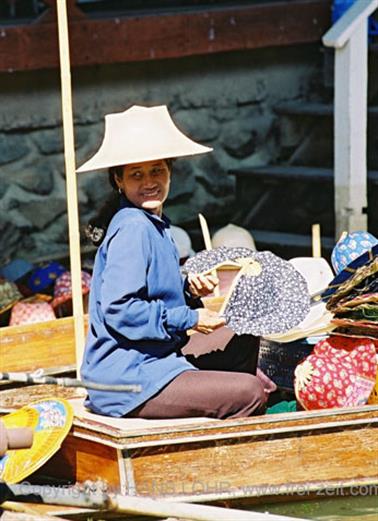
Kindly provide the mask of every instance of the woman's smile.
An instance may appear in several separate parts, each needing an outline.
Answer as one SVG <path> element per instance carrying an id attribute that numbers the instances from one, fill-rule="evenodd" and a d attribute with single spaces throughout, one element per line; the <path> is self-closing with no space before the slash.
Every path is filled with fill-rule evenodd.
<path id="1" fill-rule="evenodd" d="M 170 171 L 165 160 L 155 160 L 136 164 L 124 165 L 123 178 L 116 178 L 117 185 L 127 198 L 131 202 L 136 206 L 147 210 L 158 215 L 162 214 L 162 206 L 168 196 L 170 181 Z"/>
<path id="2" fill-rule="evenodd" d="M 146 191 L 142 192 L 142 196 L 146 197 L 144 198 L 158 197 L 160 193 L 160 190 L 156 189 L 152 191 Z"/>

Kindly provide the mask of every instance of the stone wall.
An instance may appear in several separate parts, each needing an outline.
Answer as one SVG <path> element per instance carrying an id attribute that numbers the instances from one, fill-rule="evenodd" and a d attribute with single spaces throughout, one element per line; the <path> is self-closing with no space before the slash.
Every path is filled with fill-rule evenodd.
<path id="1" fill-rule="evenodd" d="M 178 160 L 175 164 L 171 193 L 165 209 L 175 224 L 184 224 L 195 220 L 200 210 L 213 222 L 223 222 L 236 207 L 233 180 L 226 172 L 232 167 L 243 165 L 263 165 L 274 161 L 279 151 L 278 121 L 273 109 L 276 102 L 304 97 L 319 76 L 319 50 L 315 45 L 298 48 L 281 48 L 170 60 L 76 69 L 72 73 L 77 164 L 82 164 L 98 147 L 102 139 L 104 114 L 124 110 L 132 104 L 167 104 L 178 126 L 195 140 L 213 147 L 214 153 L 188 160 Z M 67 252 L 67 225 L 59 70 L 28 73 L 11 73 L 0 76 L 0 230 L 1 236 L 0 263 L 17 255 L 31 259 Z M 97 172 L 79 175 L 80 222 L 83 226 L 102 204 L 109 189 L 106 175 Z"/>

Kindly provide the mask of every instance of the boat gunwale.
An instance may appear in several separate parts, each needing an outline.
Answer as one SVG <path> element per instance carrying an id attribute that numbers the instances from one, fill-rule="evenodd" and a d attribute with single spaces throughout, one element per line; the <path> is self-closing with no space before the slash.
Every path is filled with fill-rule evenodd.
<path id="1" fill-rule="evenodd" d="M 236 438 L 278 436 L 315 431 L 334 430 L 367 426 L 378 427 L 378 406 L 364 406 L 357 408 L 333 410 L 310 412 L 306 411 L 295 413 L 276 415 L 281 418 L 267 419 L 266 415 L 257 419 L 223 420 L 201 424 L 185 425 L 174 427 L 155 427 L 150 430 L 142 429 L 128 432 L 89 420 L 75 417 L 71 435 L 80 438 L 102 443 L 111 447 L 129 449 L 133 448 L 158 446 L 162 444 L 169 445 L 231 439 Z M 342 416 L 341 420 L 331 420 L 336 416 Z M 328 420 L 316 423 L 316 418 Z M 268 425 L 264 428 L 257 428 L 264 424 Z M 371 411 L 373 416 L 365 416 Z M 362 415 L 362 418 L 355 418 L 356 415 Z M 287 423 L 282 427 L 277 424 Z M 299 425 L 293 423 L 299 421 Z"/>

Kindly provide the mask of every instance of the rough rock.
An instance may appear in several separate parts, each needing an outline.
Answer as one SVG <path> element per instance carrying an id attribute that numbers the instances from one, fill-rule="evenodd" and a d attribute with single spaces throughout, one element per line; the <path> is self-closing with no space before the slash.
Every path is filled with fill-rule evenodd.
<path id="1" fill-rule="evenodd" d="M 234 119 L 224 124 L 222 128 L 222 133 L 220 141 L 224 149 L 232 156 L 238 159 L 242 159 L 255 153 L 259 147 L 266 145 L 267 140 L 273 124 L 274 118 L 272 113 L 264 114 L 260 108 L 255 108 L 244 112 Z"/>
<path id="2" fill-rule="evenodd" d="M 61 127 L 38 131 L 33 133 L 33 140 L 41 154 L 46 155 L 59 154 L 64 152 L 64 144 L 63 131 Z M 80 148 L 88 141 L 89 130 L 80 126 L 75 129 L 75 150 Z"/>
<path id="3" fill-rule="evenodd" d="M 27 138 L 22 135 L 14 135 L 2 134 L 0 137 L 0 165 L 4 165 L 11 162 L 21 159 L 29 153 L 30 149 L 27 143 Z"/>
<path id="4" fill-rule="evenodd" d="M 24 163 L 21 168 L 14 173 L 14 183 L 28 191 L 41 195 L 48 195 L 52 190 L 54 185 L 53 176 L 55 170 L 56 172 L 56 162 L 48 161 L 44 158 L 34 158 L 32 162 Z"/>
<path id="5" fill-rule="evenodd" d="M 171 183 L 169 197 L 169 201 L 174 202 L 177 198 L 181 198 L 184 196 L 188 196 L 193 193 L 195 186 L 195 179 L 193 166 L 190 159 L 181 158 L 174 161 L 172 170 Z"/>
<path id="6" fill-rule="evenodd" d="M 212 154 L 208 154 L 199 158 L 195 165 L 197 184 L 203 185 L 209 193 L 220 198 L 228 194 L 233 187 L 233 183 L 230 177 L 219 162 L 216 156 Z"/>
<path id="7" fill-rule="evenodd" d="M 187 136 L 196 141 L 203 143 L 215 140 L 218 137 L 220 130 L 219 124 L 208 109 L 198 109 L 196 110 L 178 110 L 173 114 L 173 118 L 179 129 L 183 131 Z"/>
<path id="8" fill-rule="evenodd" d="M 43 229 L 46 225 L 54 220 L 58 216 L 64 212 L 66 208 L 66 201 L 63 193 L 60 197 L 42 196 L 28 192 L 16 185 L 11 185 L 0 202 L 0 212 L 4 215 L 4 219 L 8 222 L 20 228 L 32 228 Z"/>

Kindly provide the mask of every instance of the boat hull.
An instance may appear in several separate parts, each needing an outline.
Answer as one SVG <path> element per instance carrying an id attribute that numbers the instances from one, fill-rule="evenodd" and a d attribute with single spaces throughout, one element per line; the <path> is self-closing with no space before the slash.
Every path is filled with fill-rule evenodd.
<path id="1" fill-rule="evenodd" d="M 66 480 L 70 483 L 99 480 L 107 484 L 108 490 L 125 494 L 155 497 L 181 501 L 224 502 L 231 504 L 252 503 L 274 498 L 278 499 L 330 494 L 359 493 L 378 492 L 378 406 L 346 410 L 286 414 L 234 421 L 230 420 L 167 427 L 124 430 L 82 419 L 76 419 L 72 430 L 58 453 L 42 468 L 34 479 L 45 477 L 56 480 Z"/>

